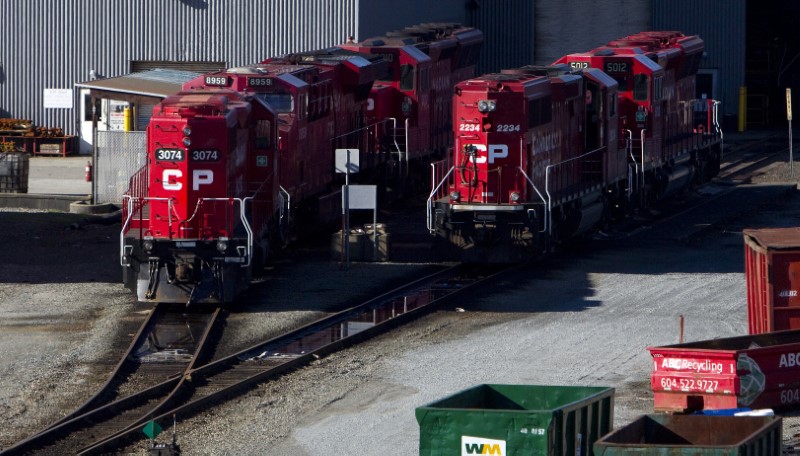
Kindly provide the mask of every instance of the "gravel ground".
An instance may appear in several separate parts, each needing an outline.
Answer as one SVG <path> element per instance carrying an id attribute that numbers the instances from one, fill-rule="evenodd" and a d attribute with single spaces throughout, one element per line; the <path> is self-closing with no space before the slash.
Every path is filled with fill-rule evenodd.
<path id="1" fill-rule="evenodd" d="M 795 226 L 800 216 L 800 196 L 794 194 L 683 243 L 664 239 L 610 239 L 592 241 L 544 262 L 520 268 L 498 282 L 428 316 L 364 344 L 331 355 L 179 424 L 177 438 L 185 454 L 259 454 L 294 455 L 417 454 L 419 429 L 414 417 L 414 408 L 479 383 L 614 386 L 615 390 L 615 426 L 624 425 L 643 413 L 652 413 L 652 394 L 649 389 L 650 357 L 646 347 L 678 342 L 678 317 L 684 315 L 686 341 L 746 334 L 747 320 L 741 230 L 746 227 Z M 4 253 L 0 285 L 0 410 L 6 424 L 0 432 L 0 449 L 31 434 L 87 398 L 111 368 L 144 315 L 120 281 L 117 257 L 118 225 L 85 223 L 79 215 L 8 211 L 0 212 L 0 245 Z M 282 261 L 247 295 L 241 309 L 230 315 L 227 328 L 231 347 L 248 345 L 266 335 L 309 320 L 431 269 L 431 265 L 415 263 L 374 265 L 356 264 L 345 270 L 310 249 L 293 261 Z M 764 182 L 785 179 L 778 169 L 761 177 Z M 796 422 L 785 420 L 786 436 L 798 433 Z M 124 451 L 142 455 L 142 442 Z"/>

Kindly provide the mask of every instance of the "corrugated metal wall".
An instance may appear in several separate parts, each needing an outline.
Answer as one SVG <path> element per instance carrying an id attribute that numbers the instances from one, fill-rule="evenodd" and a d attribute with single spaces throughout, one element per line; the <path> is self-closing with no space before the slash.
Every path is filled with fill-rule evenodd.
<path id="1" fill-rule="evenodd" d="M 355 36 L 356 40 L 363 40 L 371 37 L 383 35 L 387 32 L 424 22 L 454 22 L 465 23 L 466 0 L 363 0 L 359 6 L 359 27 Z"/>
<path id="2" fill-rule="evenodd" d="M 535 38 L 535 63 L 540 64 L 549 64 L 566 54 L 586 51 L 604 44 L 611 40 L 647 30 L 651 30 L 650 22 L 651 14 L 651 2 L 639 0 L 535 0 L 536 8 L 535 12 L 537 28 Z"/>
<path id="3" fill-rule="evenodd" d="M 702 66 L 719 69 L 724 113 L 736 113 L 738 88 L 744 83 L 744 34 L 745 0 L 651 0 L 438 0 L 227 0 L 1 0 L 0 13 L 5 20 L 0 28 L 0 117 L 30 118 L 38 126 L 64 128 L 67 133 L 76 134 L 77 94 L 72 108 L 44 108 L 44 89 L 73 89 L 73 84 L 89 80 L 91 69 L 105 78 L 129 73 L 131 60 L 225 61 L 230 66 L 242 65 L 289 52 L 319 48 L 342 43 L 349 34 L 361 39 L 420 22 L 464 22 L 483 30 L 486 40 L 479 69 L 480 73 L 533 63 L 547 64 L 566 53 L 588 49 L 618 37 L 647 29 L 676 29 L 699 34 L 706 40 L 708 55 Z"/>
<path id="4" fill-rule="evenodd" d="M 512 68 L 534 63 L 534 34 L 535 30 L 534 1 L 530 0 L 497 0 L 493 1 L 476 1 L 468 2 L 468 24 L 483 31 L 485 40 L 477 70 L 479 74 L 498 71 L 502 69 Z"/>
<path id="5" fill-rule="evenodd" d="M 72 89 L 74 83 L 88 81 L 90 69 L 107 78 L 128 73 L 130 60 L 182 60 L 225 61 L 231 66 L 247 64 L 272 56 L 294 51 L 325 47 L 343 42 L 358 29 L 359 0 L 19 0 L 1 0 L 0 13 L 4 19 L 0 29 L 0 116 L 30 119 L 40 126 L 64 128 L 68 133 L 76 134 L 77 100 L 73 109 L 43 107 L 44 89 Z"/>
<path id="6" fill-rule="evenodd" d="M 679 30 L 687 34 L 697 34 L 705 41 L 705 55 L 701 63 L 701 69 L 716 69 L 719 76 L 717 83 L 719 93 L 715 96 L 722 101 L 721 110 L 728 119 L 738 114 L 738 89 L 745 84 L 746 31 L 746 0 L 653 0 L 653 28 Z"/>

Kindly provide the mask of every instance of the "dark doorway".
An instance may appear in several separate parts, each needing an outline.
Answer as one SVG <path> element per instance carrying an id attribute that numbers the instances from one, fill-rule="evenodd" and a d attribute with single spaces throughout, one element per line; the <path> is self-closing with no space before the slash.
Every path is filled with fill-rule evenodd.
<path id="1" fill-rule="evenodd" d="M 800 25 L 800 2 L 793 0 L 783 0 L 763 1 L 747 0 L 747 45 L 745 83 L 747 87 L 747 127 L 772 126 L 786 125 L 785 89 L 791 87 L 794 94 L 800 93 L 800 34 L 797 29 Z"/>

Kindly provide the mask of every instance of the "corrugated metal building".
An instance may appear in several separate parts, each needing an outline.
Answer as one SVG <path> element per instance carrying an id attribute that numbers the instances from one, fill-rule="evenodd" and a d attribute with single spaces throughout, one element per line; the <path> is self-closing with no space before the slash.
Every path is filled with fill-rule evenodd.
<path id="1" fill-rule="evenodd" d="M 745 24 L 748 13 L 745 0 L 650 0 L 436 0 L 250 0 L 2 0 L 0 12 L 6 19 L 0 29 L 0 117 L 31 119 L 37 126 L 63 128 L 67 133 L 87 136 L 86 121 L 92 108 L 90 98 L 74 85 L 96 78 L 115 77 L 138 71 L 167 68 L 195 71 L 242 65 L 285 53 L 326 47 L 343 42 L 348 36 L 363 39 L 419 22 L 460 22 L 481 28 L 486 36 L 479 70 L 485 72 L 532 63 L 548 64 L 564 53 L 590 49 L 615 38 L 648 29 L 670 29 L 699 34 L 706 41 L 707 55 L 702 65 L 711 96 L 722 99 L 725 116 L 734 116 L 738 108 L 737 89 L 745 83 Z"/>
<path id="2" fill-rule="evenodd" d="M 461 22 L 465 21 L 466 7 L 462 0 L 404 1 L 401 8 L 398 2 L 367 0 L 3 0 L 0 4 L 0 13 L 5 19 L 0 29 L 0 116 L 32 120 L 36 126 L 62 127 L 68 134 L 80 134 L 83 121 L 81 110 L 91 111 L 87 98 L 74 89 L 74 84 L 97 78 L 114 77 L 137 71 L 155 68 L 175 67 L 175 63 L 193 63 L 181 68 L 189 71 L 243 65 L 290 52 L 322 48 L 344 42 L 349 37 L 364 38 L 420 22 Z"/>
<path id="3" fill-rule="evenodd" d="M 705 51 L 698 80 L 698 86 L 702 91 L 722 102 L 721 108 L 726 121 L 724 127 L 731 129 L 739 107 L 739 88 L 745 86 L 746 38 L 746 0 L 705 0 L 699 2 L 695 0 L 653 0 L 653 29 L 672 30 L 679 30 L 687 34 L 695 34 L 704 39 Z"/>

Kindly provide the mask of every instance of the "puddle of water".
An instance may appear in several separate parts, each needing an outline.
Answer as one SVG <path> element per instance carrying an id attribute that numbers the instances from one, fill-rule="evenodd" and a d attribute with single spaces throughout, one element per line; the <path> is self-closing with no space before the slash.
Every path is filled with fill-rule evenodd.
<path id="1" fill-rule="evenodd" d="M 325 346 L 351 336 L 411 311 L 425 306 L 440 298 L 452 293 L 475 281 L 473 278 L 453 278 L 440 281 L 398 297 L 392 298 L 383 303 L 376 304 L 368 309 L 339 321 L 333 322 L 327 327 L 319 328 L 311 333 L 302 335 L 286 344 L 267 346 L 261 353 L 253 353 L 243 356 L 242 359 L 294 358 L 317 350 Z"/>

